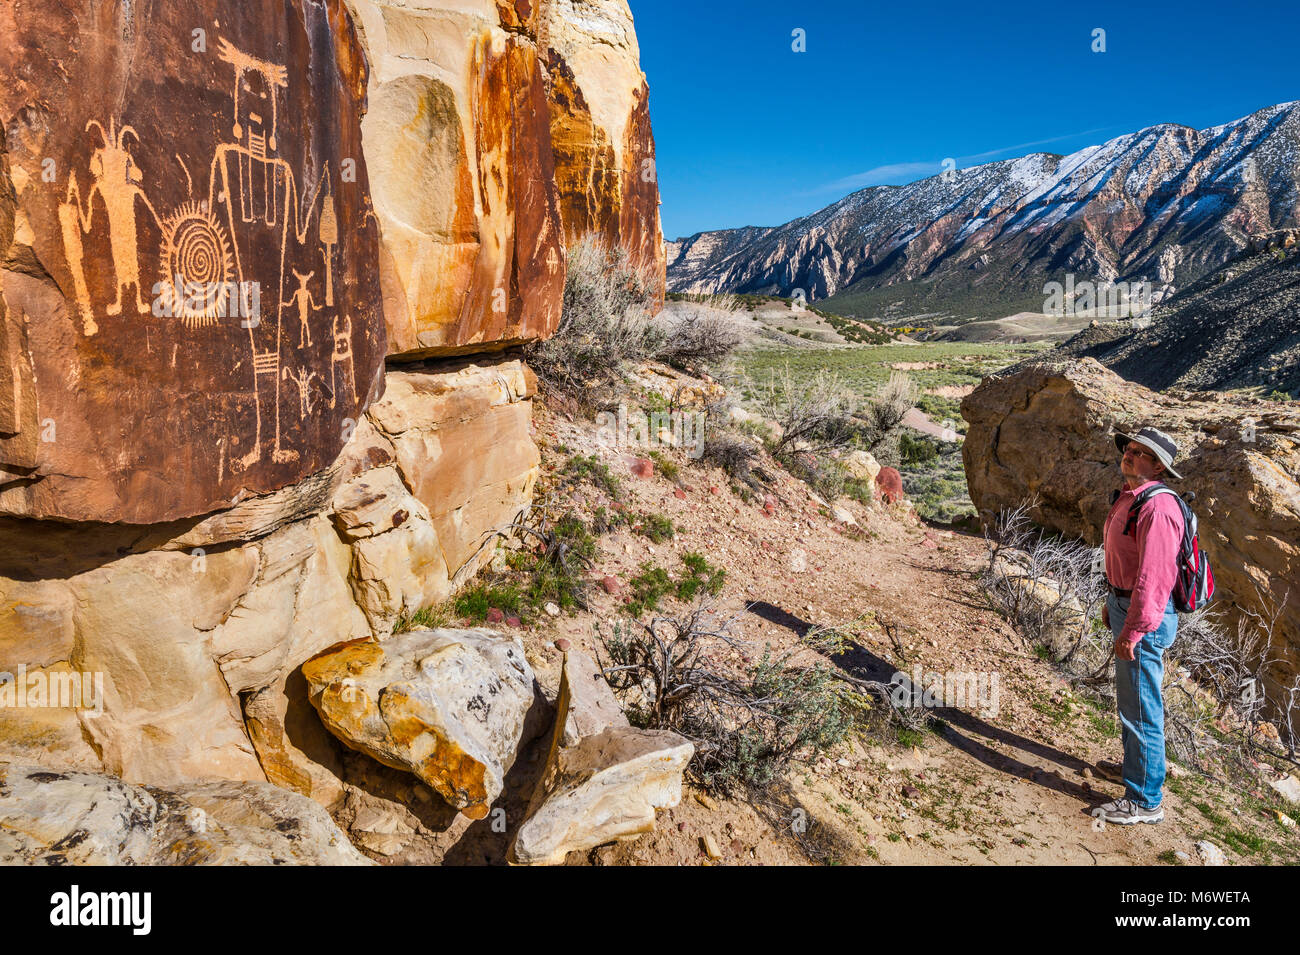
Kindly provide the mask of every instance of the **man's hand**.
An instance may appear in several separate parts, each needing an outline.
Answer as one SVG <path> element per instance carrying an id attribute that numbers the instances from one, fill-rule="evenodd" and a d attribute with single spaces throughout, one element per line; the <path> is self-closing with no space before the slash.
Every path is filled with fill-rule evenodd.
<path id="1" fill-rule="evenodd" d="M 1123 632 L 1114 642 L 1114 650 L 1116 658 L 1132 662 L 1135 658 L 1135 649 L 1137 641 L 1130 640 Z"/>

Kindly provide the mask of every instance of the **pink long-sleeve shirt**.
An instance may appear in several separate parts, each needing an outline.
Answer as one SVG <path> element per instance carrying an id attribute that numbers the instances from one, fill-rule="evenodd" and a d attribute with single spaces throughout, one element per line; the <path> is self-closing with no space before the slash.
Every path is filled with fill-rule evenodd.
<path id="1" fill-rule="evenodd" d="M 1177 578 L 1177 557 L 1184 529 L 1183 512 L 1171 494 L 1160 494 L 1148 499 L 1140 511 L 1133 535 L 1123 535 L 1130 508 L 1137 495 L 1160 482 L 1150 481 L 1130 491 L 1126 486 L 1111 508 L 1104 526 L 1104 548 L 1106 576 L 1115 587 L 1134 591 L 1121 636 L 1134 644 L 1160 626 Z"/>

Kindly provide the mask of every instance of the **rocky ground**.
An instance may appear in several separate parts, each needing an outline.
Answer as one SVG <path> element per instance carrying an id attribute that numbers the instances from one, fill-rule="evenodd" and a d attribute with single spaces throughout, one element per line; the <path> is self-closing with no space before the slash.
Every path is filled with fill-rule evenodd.
<path id="1" fill-rule="evenodd" d="M 601 653 L 601 639 L 626 613 L 622 602 L 629 581 L 646 562 L 680 573 L 680 555 L 695 551 L 727 571 L 716 611 L 735 618 L 735 633 L 755 647 L 791 648 L 813 624 L 848 627 L 857 645 L 839 663 L 868 678 L 888 680 L 895 670 L 954 671 L 998 674 L 1000 693 L 995 713 L 970 708 L 938 709 L 930 731 L 863 735 L 841 750 L 796 768 L 783 788 L 765 797 L 724 799 L 688 785 L 680 806 L 660 812 L 656 831 L 632 841 L 569 854 L 568 864 L 812 864 L 828 863 L 1021 864 L 1201 864 L 1197 840 L 1214 841 L 1232 864 L 1300 858 L 1300 839 L 1273 816 L 1267 793 L 1236 793 L 1178 768 L 1169 783 L 1163 825 L 1096 828 L 1087 809 L 1122 794 L 1121 787 L 1097 775 L 1096 761 L 1121 757 L 1113 705 L 1078 694 L 991 609 L 978 583 L 986 562 L 984 540 L 965 531 L 923 524 L 908 507 L 836 502 L 857 524 L 849 527 L 803 485 L 773 466 L 770 495 L 744 499 L 726 473 L 693 461 L 680 451 L 667 452 L 648 476 L 637 462 L 644 449 L 602 447 L 591 422 L 541 405 L 536 410 L 535 433 L 543 455 L 542 494 L 574 456 L 595 456 L 619 480 L 617 495 L 585 482 L 570 500 L 582 517 L 618 503 L 626 512 L 663 515 L 675 528 L 671 539 L 656 543 L 624 527 L 600 537 L 591 610 L 525 616 L 519 627 L 530 663 L 547 696 L 555 697 L 565 647 Z M 545 734 L 541 732 L 508 778 L 500 825 L 453 815 L 409 776 L 349 753 L 350 794 L 338 819 L 366 854 L 382 862 L 500 862 L 544 756 Z"/>

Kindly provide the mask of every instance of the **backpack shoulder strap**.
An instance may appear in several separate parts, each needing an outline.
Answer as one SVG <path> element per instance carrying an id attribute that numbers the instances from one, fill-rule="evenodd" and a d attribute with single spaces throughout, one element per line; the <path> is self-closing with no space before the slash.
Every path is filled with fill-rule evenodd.
<path id="1" fill-rule="evenodd" d="M 1163 484 L 1158 484 L 1154 487 L 1148 489 L 1137 496 L 1130 507 L 1124 531 L 1125 535 L 1133 535 L 1141 508 L 1152 497 L 1161 493 L 1169 493 L 1177 497 L 1177 493 Z"/>

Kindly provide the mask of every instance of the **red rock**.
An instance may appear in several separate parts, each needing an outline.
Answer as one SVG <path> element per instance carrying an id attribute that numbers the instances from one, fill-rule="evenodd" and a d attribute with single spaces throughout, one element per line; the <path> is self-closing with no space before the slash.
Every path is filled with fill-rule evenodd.
<path id="1" fill-rule="evenodd" d="M 633 458 L 629 463 L 629 469 L 634 476 L 643 479 L 648 479 L 653 475 L 654 469 L 653 461 L 646 458 Z"/>
<path id="2" fill-rule="evenodd" d="M 606 592 L 611 595 L 619 593 L 620 585 L 617 579 L 612 576 L 605 576 L 602 580 L 602 585 Z"/>
<path id="3" fill-rule="evenodd" d="M 875 487 L 876 496 L 886 504 L 894 503 L 903 499 L 903 488 L 900 473 L 893 467 L 883 467 L 876 476 Z"/>
<path id="4" fill-rule="evenodd" d="M 569 640 L 565 638 L 559 638 L 554 641 L 555 645 L 558 650 L 567 652 L 570 648 L 571 644 Z"/>
<path id="5" fill-rule="evenodd" d="M 505 620 L 505 614 L 501 609 L 494 607 L 488 609 L 486 617 L 486 623 L 499 623 Z"/>
<path id="6" fill-rule="evenodd" d="M 709 492 L 715 495 L 719 493 L 719 488 L 716 486 L 709 486 Z"/>
<path id="7" fill-rule="evenodd" d="M 687 495 L 682 488 L 676 488 L 674 491 L 674 496 L 679 499 L 685 499 Z"/>
<path id="8" fill-rule="evenodd" d="M 178 0 L 88 9 L 72 0 L 6 6 L 0 35 L 0 128 L 9 131 L 0 209 L 6 265 L 0 279 L 0 514 L 146 525 L 228 508 L 233 499 L 284 488 L 332 464 L 381 385 L 386 339 L 380 305 L 379 238 L 360 133 L 367 63 L 343 2 L 207 0 L 194 9 Z M 206 30 L 206 53 L 195 53 L 177 32 L 182 19 Z"/>
<path id="9" fill-rule="evenodd" d="M 505 623 L 509 626 L 515 628 L 522 628 L 522 623 L 519 617 L 515 616 L 506 616 Z"/>

